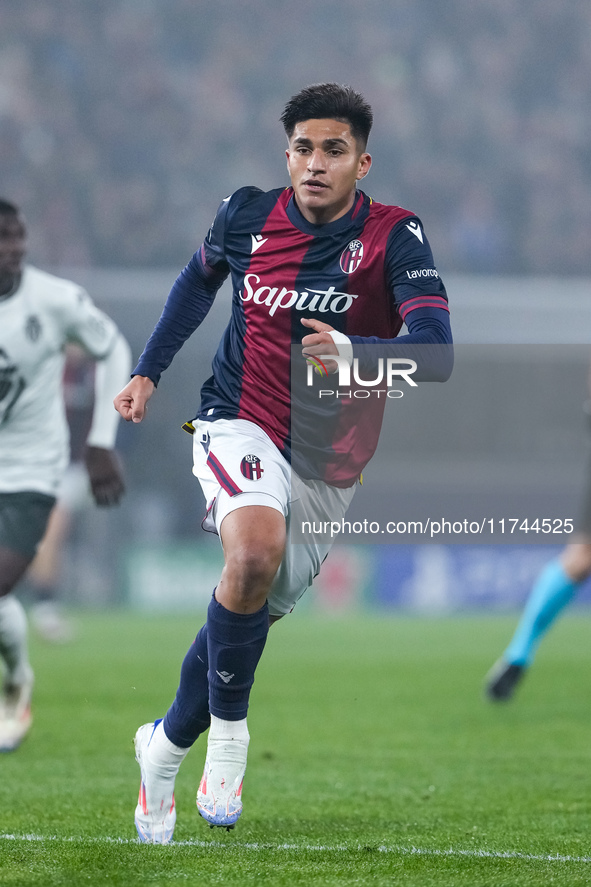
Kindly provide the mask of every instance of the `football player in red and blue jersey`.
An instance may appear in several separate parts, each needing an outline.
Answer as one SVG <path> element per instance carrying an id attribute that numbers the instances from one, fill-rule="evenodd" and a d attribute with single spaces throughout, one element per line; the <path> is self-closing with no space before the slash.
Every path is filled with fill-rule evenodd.
<path id="1" fill-rule="evenodd" d="M 334 518 L 345 514 L 361 470 L 372 453 L 336 440 L 331 444 L 339 456 L 336 470 L 301 475 L 291 470 L 291 346 L 300 346 L 303 359 L 320 359 L 330 373 L 342 358 L 351 363 L 357 350 L 369 346 L 451 346 L 448 300 L 420 220 L 406 209 L 377 203 L 356 187 L 372 167 L 366 148 L 372 121 L 371 107 L 353 89 L 328 82 L 305 88 L 288 102 L 281 118 L 288 139 L 287 164 L 292 187 L 264 192 L 254 187 L 243 187 L 222 202 L 208 235 L 173 286 L 161 316 L 129 383 L 115 399 L 115 407 L 127 421 L 142 422 L 147 402 L 176 352 L 204 319 L 224 279 L 232 276 L 232 314 L 213 361 L 211 377 L 202 385 L 200 406 L 193 422 L 194 470 L 208 501 L 204 527 L 220 534 L 226 563 L 208 609 L 207 620 L 185 658 L 176 697 L 164 719 L 140 727 L 134 741 L 142 778 L 135 820 L 141 841 L 168 843 L 175 826 L 174 783 L 179 766 L 198 736 L 209 728 L 205 767 L 197 798 L 198 811 L 213 826 L 233 827 L 242 812 L 241 798 L 249 738 L 246 719 L 249 695 L 270 624 L 289 612 L 317 574 L 330 546 L 317 540 L 295 547 L 288 542 L 292 504 L 303 499 L 321 503 Z M 448 360 L 432 378 L 444 380 L 452 369 Z M 404 322 L 409 333 L 398 336 Z"/>

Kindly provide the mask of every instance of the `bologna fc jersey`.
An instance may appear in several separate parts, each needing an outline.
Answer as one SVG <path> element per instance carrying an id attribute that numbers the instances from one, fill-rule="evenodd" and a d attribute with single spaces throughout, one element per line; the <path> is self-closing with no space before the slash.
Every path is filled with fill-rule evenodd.
<path id="1" fill-rule="evenodd" d="M 405 320 L 411 334 L 401 339 L 408 342 L 443 343 L 450 342 L 446 295 L 419 218 L 403 208 L 378 204 L 359 190 L 350 211 L 335 221 L 321 225 L 310 224 L 300 213 L 291 188 L 263 192 L 253 186 L 238 190 L 221 204 L 205 242 L 176 281 L 159 322 L 134 372 L 157 382 L 179 347 L 203 320 L 223 280 L 231 274 L 233 292 L 231 317 L 213 361 L 213 374 L 202 387 L 199 419 L 240 418 L 259 424 L 284 454 L 290 457 L 291 347 L 312 331 L 301 323 L 302 318 L 315 318 L 346 334 L 354 345 L 395 339 Z"/>

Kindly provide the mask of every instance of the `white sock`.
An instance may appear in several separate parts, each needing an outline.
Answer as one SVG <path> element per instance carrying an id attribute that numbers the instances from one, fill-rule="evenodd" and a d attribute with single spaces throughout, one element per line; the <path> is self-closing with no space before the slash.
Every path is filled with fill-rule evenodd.
<path id="1" fill-rule="evenodd" d="M 174 792 L 174 782 L 181 763 L 190 749 L 176 746 L 167 738 L 161 721 L 154 730 L 148 745 L 143 752 L 144 770 L 146 777 L 145 789 L 146 793 L 146 805 L 151 814 L 158 816 L 170 809 Z"/>
<path id="2" fill-rule="evenodd" d="M 207 759 L 211 762 L 223 761 L 225 763 L 234 763 L 242 765 L 246 763 L 247 752 L 250 738 L 246 718 L 238 721 L 229 721 L 218 718 L 212 715 L 208 739 Z"/>
<path id="3" fill-rule="evenodd" d="M 14 595 L 10 594 L 0 598 L 0 655 L 4 661 L 6 668 L 5 683 L 19 685 L 32 680 L 32 670 L 29 661 L 27 643 L 27 618 L 21 603 Z"/>
<path id="4" fill-rule="evenodd" d="M 230 721 L 221 719 L 211 715 L 211 722 L 209 732 L 209 739 L 224 740 L 229 741 L 236 740 L 249 742 L 250 738 L 246 718 L 236 721 Z"/>
<path id="5" fill-rule="evenodd" d="M 163 726 L 163 721 L 160 721 L 153 733 L 146 751 L 149 760 L 152 765 L 158 768 L 163 776 L 170 775 L 176 775 L 182 762 L 190 750 L 190 747 L 186 748 L 180 747 L 172 743 L 165 734 Z"/>

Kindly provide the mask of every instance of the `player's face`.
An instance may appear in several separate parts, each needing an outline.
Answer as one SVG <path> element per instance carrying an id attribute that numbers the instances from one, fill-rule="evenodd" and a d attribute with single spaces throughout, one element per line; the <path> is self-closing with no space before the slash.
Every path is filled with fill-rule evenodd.
<path id="1" fill-rule="evenodd" d="M 353 206 L 356 183 L 366 175 L 371 165 L 371 156 L 362 150 L 352 134 L 348 123 L 331 119 L 312 119 L 296 124 L 286 152 L 288 169 L 299 209 L 307 220 L 314 224 L 324 224 L 335 220 L 344 215 Z"/>
<path id="2" fill-rule="evenodd" d="M 17 215 L 0 213 L 0 295 L 11 287 L 14 279 L 22 273 L 22 263 L 26 250 L 26 230 L 21 217 Z"/>

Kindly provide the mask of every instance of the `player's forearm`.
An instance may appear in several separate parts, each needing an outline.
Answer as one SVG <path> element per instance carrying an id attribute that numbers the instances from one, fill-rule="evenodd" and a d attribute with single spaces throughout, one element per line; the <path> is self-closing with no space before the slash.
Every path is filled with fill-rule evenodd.
<path id="1" fill-rule="evenodd" d="M 352 335 L 350 339 L 353 345 L 403 345 L 426 344 L 433 345 L 451 345 L 453 341 L 449 311 L 444 308 L 432 307 L 426 307 L 410 311 L 404 318 L 408 331 L 407 335 L 386 339 L 373 336 L 369 337 L 364 337 Z"/>
<path id="2" fill-rule="evenodd" d="M 423 308 L 409 312 L 405 318 L 409 332 L 405 335 L 390 339 L 381 339 L 377 337 L 350 336 L 354 356 L 358 359 L 359 365 L 368 367 L 375 363 L 376 357 L 400 357 L 415 360 L 419 367 L 413 378 L 417 381 L 446 381 L 451 374 L 453 367 L 453 340 L 448 311 L 441 308 Z"/>
<path id="3" fill-rule="evenodd" d="M 204 263 L 202 256 L 202 251 L 198 251 L 178 277 L 171 290 L 166 302 L 161 316 L 132 374 L 142 375 L 149 378 L 157 385 L 161 374 L 171 363 L 175 355 L 185 342 L 200 325 L 210 310 L 218 290 L 225 276 L 217 274 Z"/>
<path id="4" fill-rule="evenodd" d="M 95 398 L 92 422 L 87 441 L 89 446 L 110 449 L 114 448 L 119 417 L 113 408 L 113 398 L 128 381 L 131 364 L 131 353 L 128 343 L 119 332 L 113 346 L 108 355 L 97 363 L 95 378 Z"/>

